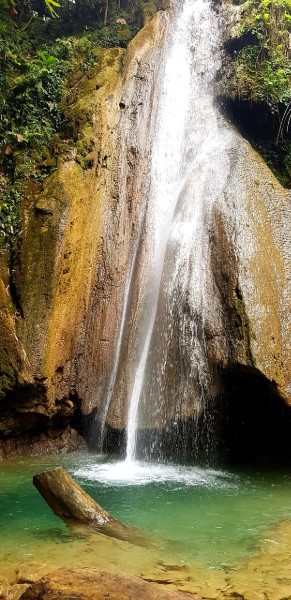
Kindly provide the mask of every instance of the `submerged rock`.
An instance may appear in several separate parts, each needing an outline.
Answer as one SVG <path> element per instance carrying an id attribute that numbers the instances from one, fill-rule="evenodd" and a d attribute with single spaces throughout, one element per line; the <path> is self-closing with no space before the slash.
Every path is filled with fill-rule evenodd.
<path id="1" fill-rule="evenodd" d="M 34 562 L 26 562 L 22 564 L 16 572 L 17 576 L 17 583 L 21 584 L 28 583 L 26 584 L 36 583 L 39 579 L 47 574 L 50 569 L 46 564 Z"/>

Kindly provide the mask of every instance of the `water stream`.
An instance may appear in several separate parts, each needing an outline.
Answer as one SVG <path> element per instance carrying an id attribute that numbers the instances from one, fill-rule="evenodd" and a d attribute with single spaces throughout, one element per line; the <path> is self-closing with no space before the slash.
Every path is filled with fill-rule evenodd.
<path id="1" fill-rule="evenodd" d="M 157 125 L 156 133 L 152 142 L 152 152 L 149 177 L 150 181 L 148 212 L 148 228 L 151 275 L 149 282 L 149 289 L 150 307 L 148 328 L 145 334 L 141 356 L 136 372 L 129 407 L 127 433 L 127 461 L 135 459 L 136 445 L 136 433 L 139 402 L 144 381 L 146 367 L 153 330 L 155 323 L 163 265 L 174 214 L 179 196 L 184 175 L 184 141 L 186 134 L 187 114 L 191 83 L 190 70 L 191 72 L 188 44 L 189 40 L 185 34 L 185 29 L 188 21 L 194 13 L 194 5 L 186 1 L 181 14 L 179 10 L 177 16 L 169 26 L 161 62 L 163 68 L 155 117 Z"/>

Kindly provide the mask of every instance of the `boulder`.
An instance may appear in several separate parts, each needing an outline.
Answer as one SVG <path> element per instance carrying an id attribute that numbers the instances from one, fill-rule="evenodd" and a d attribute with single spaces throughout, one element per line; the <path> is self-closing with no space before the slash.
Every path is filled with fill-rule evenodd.
<path id="1" fill-rule="evenodd" d="M 49 571 L 49 567 L 46 564 L 29 561 L 20 565 L 19 569 L 16 571 L 17 575 L 17 584 L 30 584 L 35 583 Z"/>
<path id="2" fill-rule="evenodd" d="M 157 584 L 150 583 L 146 582 L 139 578 L 92 569 L 60 569 L 49 575 L 27 589 L 21 597 L 21 600 L 131 600 L 199 600 L 198 596 L 190 594 L 168 590 Z"/>
<path id="3" fill-rule="evenodd" d="M 0 460 L 6 458 L 20 456 L 40 456 L 54 454 L 61 454 L 78 451 L 87 451 L 87 445 L 83 437 L 75 430 L 67 426 L 64 430 L 59 428 L 51 429 L 45 433 L 40 433 L 33 436 L 30 434 L 26 434 L 11 438 L 5 438 L 0 441 Z"/>

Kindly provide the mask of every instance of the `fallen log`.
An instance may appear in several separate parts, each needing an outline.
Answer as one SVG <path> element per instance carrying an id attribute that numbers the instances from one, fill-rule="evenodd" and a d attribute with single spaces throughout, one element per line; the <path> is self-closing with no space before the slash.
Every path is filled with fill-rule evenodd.
<path id="1" fill-rule="evenodd" d="M 115 519 L 106 511 L 78 485 L 70 475 L 63 468 L 59 467 L 54 469 L 33 475 L 33 484 L 54 513 L 69 525 L 80 524 L 90 527 L 102 534 L 138 545 L 147 546 L 153 544 L 137 529 L 127 525 Z"/>

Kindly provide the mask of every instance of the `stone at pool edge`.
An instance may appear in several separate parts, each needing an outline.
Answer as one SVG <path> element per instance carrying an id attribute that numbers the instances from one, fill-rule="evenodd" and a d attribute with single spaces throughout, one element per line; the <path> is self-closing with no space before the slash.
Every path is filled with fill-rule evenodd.
<path id="1" fill-rule="evenodd" d="M 30 584 L 35 583 L 47 574 L 51 568 L 44 563 L 39 563 L 31 561 L 26 562 L 21 564 L 19 568 L 17 568 L 15 573 L 16 577 L 13 582 L 5 577 L 3 580 L 0 573 L 0 600 L 4 599 L 7 600 L 19 600 L 19 599 L 30 585 Z"/>
<path id="2" fill-rule="evenodd" d="M 23 563 L 22 563 L 16 572 L 17 580 L 17 584 L 23 584 L 25 583 L 30 584 L 35 583 L 48 574 L 49 570 L 51 570 L 51 567 L 49 567 L 44 563 L 39 563 L 32 561 L 28 561 Z"/>
<path id="3" fill-rule="evenodd" d="M 63 429 L 58 429 L 50 430 L 45 433 L 40 433 L 34 436 L 27 434 L 14 438 L 9 438 L 0 440 L 0 461 L 11 457 L 42 456 L 60 454 L 66 454 L 72 452 L 85 452 L 89 450 L 84 439 L 77 431 L 70 427 Z"/>
<path id="4" fill-rule="evenodd" d="M 202 600 L 197 595 L 176 591 L 169 590 L 160 585 L 146 582 L 139 578 L 87 568 L 81 569 L 60 569 L 51 573 L 29 587 L 20 598 L 23 600 L 54 600 L 76 598 L 79 600 Z"/>
<path id="5" fill-rule="evenodd" d="M 29 584 L 11 584 L 8 580 L 5 582 L 2 580 L 0 580 L 0 600 L 19 600 L 22 596 L 29 586 Z"/>

